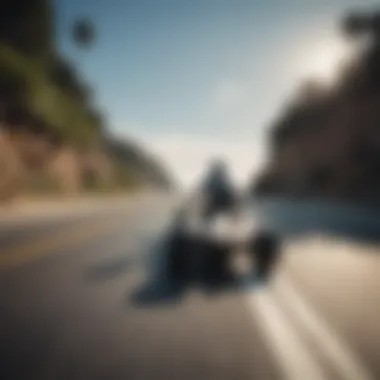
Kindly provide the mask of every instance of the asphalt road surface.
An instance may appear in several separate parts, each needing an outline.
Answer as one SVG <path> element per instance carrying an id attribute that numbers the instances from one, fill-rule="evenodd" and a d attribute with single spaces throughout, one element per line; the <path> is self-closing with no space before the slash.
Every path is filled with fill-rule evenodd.
<path id="1" fill-rule="evenodd" d="M 173 213 L 173 200 L 161 196 L 121 203 L 119 207 L 62 218 L 58 216 L 29 223 L 0 223 L 0 379 L 68 379 L 104 380 L 139 379 L 195 379 L 199 380 L 250 379 L 320 380 L 324 379 L 361 380 L 380 379 L 380 258 L 377 244 L 350 241 L 341 237 L 309 235 L 287 241 L 282 262 L 271 282 L 264 287 L 251 282 L 242 282 L 240 288 L 209 295 L 194 288 L 176 300 L 159 299 L 144 302 L 136 296 L 149 280 L 152 268 L 160 264 L 160 242 Z"/>

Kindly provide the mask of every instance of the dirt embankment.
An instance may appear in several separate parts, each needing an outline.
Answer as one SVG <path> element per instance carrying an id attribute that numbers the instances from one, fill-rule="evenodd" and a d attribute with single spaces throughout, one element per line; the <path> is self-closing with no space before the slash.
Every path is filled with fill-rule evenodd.
<path id="1" fill-rule="evenodd" d="M 44 135 L 35 135 L 29 132 L 11 133 L 5 128 L 0 128 L 0 200 L 9 200 L 15 197 L 36 194 L 57 194 L 68 195 L 94 189 L 112 182 L 113 172 L 113 165 L 106 153 L 95 149 L 85 152 L 81 152 L 71 146 L 63 144 L 54 144 Z"/>

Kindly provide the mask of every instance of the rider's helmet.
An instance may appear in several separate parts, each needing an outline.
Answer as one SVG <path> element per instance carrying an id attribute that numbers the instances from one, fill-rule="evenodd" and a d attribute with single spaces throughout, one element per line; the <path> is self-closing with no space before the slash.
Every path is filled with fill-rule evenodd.
<path id="1" fill-rule="evenodd" d="M 231 182 L 229 178 L 227 165 L 224 160 L 220 159 L 221 158 L 216 158 L 211 161 L 210 166 L 206 180 L 206 189 L 212 192 L 229 191 L 231 186 Z"/>
<path id="2" fill-rule="evenodd" d="M 228 170 L 227 171 L 227 166 L 224 160 L 217 158 L 218 159 L 213 159 L 210 166 L 210 174 L 213 175 L 226 175 Z"/>

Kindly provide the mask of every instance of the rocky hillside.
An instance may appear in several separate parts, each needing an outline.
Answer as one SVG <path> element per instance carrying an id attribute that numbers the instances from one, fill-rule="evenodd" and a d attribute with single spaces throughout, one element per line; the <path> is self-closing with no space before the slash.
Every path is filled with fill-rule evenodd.
<path id="1" fill-rule="evenodd" d="M 153 160 L 149 160 L 146 153 L 130 144 L 109 139 L 107 122 L 94 104 L 93 90 L 67 58 L 62 55 L 56 43 L 56 35 L 53 2 L 49 0 L 3 0 L 0 18 L 0 199 L 6 199 L 21 193 L 77 193 L 85 191 L 110 191 L 128 189 L 134 187 L 147 185 L 167 188 L 172 182 L 162 167 Z M 95 30 L 91 23 L 84 20 L 73 21 L 73 42 L 80 47 L 90 48 L 95 38 Z"/>
<path id="2" fill-rule="evenodd" d="M 363 45 L 355 61 L 347 64 L 342 71 L 334 88 L 324 88 L 314 80 L 302 85 L 293 101 L 284 110 L 270 130 L 270 154 L 269 161 L 261 174 L 253 183 L 252 192 L 257 195 L 281 195 L 301 197 L 319 197 L 355 201 L 380 201 L 380 195 L 380 13 L 370 14 L 352 14 L 344 20 L 342 31 L 350 38 L 359 38 Z"/>

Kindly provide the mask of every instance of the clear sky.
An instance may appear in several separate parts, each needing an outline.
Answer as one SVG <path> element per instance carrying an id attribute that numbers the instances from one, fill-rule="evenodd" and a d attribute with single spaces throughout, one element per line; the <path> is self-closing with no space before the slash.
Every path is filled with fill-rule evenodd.
<path id="1" fill-rule="evenodd" d="M 327 81 L 333 77 L 336 66 L 347 53 L 345 42 L 340 36 L 337 22 L 347 9 L 376 4 L 376 1 L 364 0 L 55 0 L 58 12 L 58 36 L 62 48 L 85 74 L 86 79 L 96 87 L 98 103 L 105 109 L 112 130 L 119 135 L 132 136 L 147 145 L 163 159 L 181 180 L 188 183 L 203 170 L 210 156 L 221 153 L 228 158 L 234 174 L 240 181 L 246 178 L 248 172 L 254 172 L 265 156 L 265 135 L 270 121 L 303 77 L 315 76 Z M 96 43 L 90 52 L 80 51 L 71 44 L 69 36 L 70 26 L 75 17 L 88 16 L 96 24 L 98 36 Z"/>

